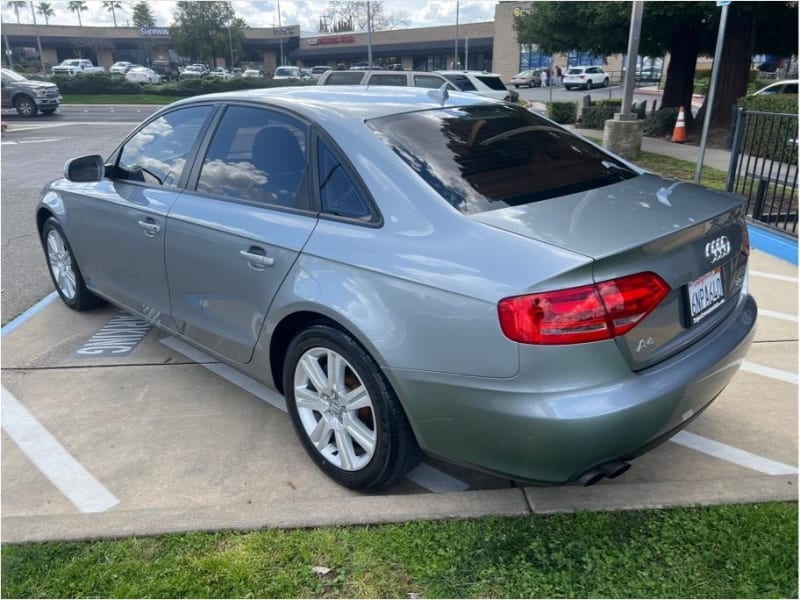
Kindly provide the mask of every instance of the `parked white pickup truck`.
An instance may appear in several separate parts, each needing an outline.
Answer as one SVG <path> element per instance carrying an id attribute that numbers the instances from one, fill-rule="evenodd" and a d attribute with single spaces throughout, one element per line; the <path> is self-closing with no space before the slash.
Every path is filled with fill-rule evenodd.
<path id="1" fill-rule="evenodd" d="M 67 59 L 58 65 L 51 68 L 51 73 L 54 75 L 68 75 L 73 76 L 81 74 L 105 72 L 104 67 L 95 67 L 89 59 Z"/>

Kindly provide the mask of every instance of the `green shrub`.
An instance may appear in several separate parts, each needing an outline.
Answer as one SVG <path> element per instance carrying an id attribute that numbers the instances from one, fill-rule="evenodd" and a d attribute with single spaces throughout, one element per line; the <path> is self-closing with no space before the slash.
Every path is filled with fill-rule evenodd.
<path id="1" fill-rule="evenodd" d="M 621 105 L 619 106 L 598 106 L 584 107 L 581 113 L 580 122 L 583 128 L 593 129 L 604 130 L 605 121 L 613 118 L 615 112 L 619 112 Z"/>
<path id="2" fill-rule="evenodd" d="M 548 117 L 557 123 L 562 124 L 568 124 L 575 123 L 577 116 L 577 102 L 548 102 L 547 105 Z"/>
<path id="3" fill-rule="evenodd" d="M 130 95 L 142 93 L 142 86 L 113 75 L 109 73 L 92 73 L 75 76 L 59 75 L 52 76 L 51 81 L 57 84 L 62 94 L 75 94 L 100 95 L 113 94 Z"/>
<path id="4" fill-rule="evenodd" d="M 659 110 L 648 115 L 645 119 L 643 131 L 645 136 L 664 137 L 670 135 L 673 131 L 677 120 L 679 109 L 674 107 L 667 107 Z"/>
<path id="5" fill-rule="evenodd" d="M 779 114 L 790 116 L 773 117 L 765 115 L 760 115 L 756 118 L 748 119 L 747 126 L 743 132 L 743 150 L 755 157 L 761 157 L 793 163 L 797 161 L 797 144 L 792 142 L 798 138 L 798 96 L 794 94 L 773 94 L 775 95 L 749 96 L 739 99 L 737 105 L 747 110 Z"/>
<path id="6" fill-rule="evenodd" d="M 297 86 L 314 85 L 306 82 L 273 81 L 262 78 L 238 78 L 227 80 L 219 78 L 205 78 L 203 79 L 189 79 L 166 83 L 148 88 L 148 93 L 167 96 L 180 96 L 187 97 L 197 95 L 229 91 L 290 86 Z"/>

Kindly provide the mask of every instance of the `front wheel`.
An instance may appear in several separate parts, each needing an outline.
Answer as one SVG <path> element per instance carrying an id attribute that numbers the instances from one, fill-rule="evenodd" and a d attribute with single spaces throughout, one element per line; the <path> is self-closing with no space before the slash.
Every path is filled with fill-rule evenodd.
<path id="1" fill-rule="evenodd" d="M 55 219 L 51 217 L 46 220 L 42 233 L 42 237 L 49 273 L 59 295 L 64 303 L 71 308 L 78 311 L 87 310 L 103 303 L 101 299 L 94 295 L 86 288 L 85 283 L 70 246 L 65 237 L 61 228 Z"/>
<path id="2" fill-rule="evenodd" d="M 603 87 L 608 87 L 610 82 L 609 83 L 609 78 L 605 78 L 604 80 Z"/>
<path id="3" fill-rule="evenodd" d="M 329 325 L 318 324 L 300 332 L 292 341 L 288 349 L 283 376 L 287 406 L 294 426 L 304 448 L 320 469 L 340 484 L 353 489 L 379 488 L 397 481 L 420 461 L 421 453 L 399 400 L 372 357 L 348 334 Z"/>
<path id="4" fill-rule="evenodd" d="M 20 116 L 28 118 L 33 117 L 37 114 L 38 108 L 34 101 L 31 98 L 23 96 L 16 100 L 15 105 L 15 109 Z"/>

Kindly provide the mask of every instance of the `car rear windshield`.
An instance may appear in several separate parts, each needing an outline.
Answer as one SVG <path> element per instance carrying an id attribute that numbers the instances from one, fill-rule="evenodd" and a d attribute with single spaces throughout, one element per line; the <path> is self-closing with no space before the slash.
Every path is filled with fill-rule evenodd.
<path id="1" fill-rule="evenodd" d="M 567 70 L 567 74 L 570 75 L 577 75 L 585 73 L 583 68 L 571 68 Z"/>
<path id="2" fill-rule="evenodd" d="M 500 77 L 496 76 L 484 76 L 480 75 L 476 78 L 490 88 L 494 90 L 507 90 L 507 88 Z"/>
<path id="3" fill-rule="evenodd" d="M 368 126 L 420 176 L 447 201 L 463 213 L 470 214 L 521 205 L 600 187 L 635 177 L 637 173 L 615 158 L 533 113 L 520 107 L 509 105 L 491 105 L 444 108 L 383 117 L 368 121 Z"/>

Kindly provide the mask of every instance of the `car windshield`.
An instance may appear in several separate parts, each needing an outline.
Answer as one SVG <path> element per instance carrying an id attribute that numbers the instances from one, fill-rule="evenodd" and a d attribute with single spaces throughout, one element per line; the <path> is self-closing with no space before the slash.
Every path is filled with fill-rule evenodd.
<path id="1" fill-rule="evenodd" d="M 282 76 L 290 76 L 299 74 L 299 69 L 283 68 L 278 68 L 275 73 L 275 75 Z"/>
<path id="2" fill-rule="evenodd" d="M 615 158 L 531 112 L 516 106 L 494 104 L 429 110 L 373 119 L 367 123 L 385 143 L 446 200 L 463 213 L 471 214 L 534 202 L 600 187 L 635 177 L 637 173 Z"/>
<path id="3" fill-rule="evenodd" d="M 531 74 L 531 72 L 529 71 L 524 71 L 519 73 L 514 77 L 529 77 Z"/>
<path id="4" fill-rule="evenodd" d="M 7 69 L 3 69 L 2 74 L 4 79 L 8 79 L 14 81 L 27 81 L 27 78 L 13 71 Z"/>

